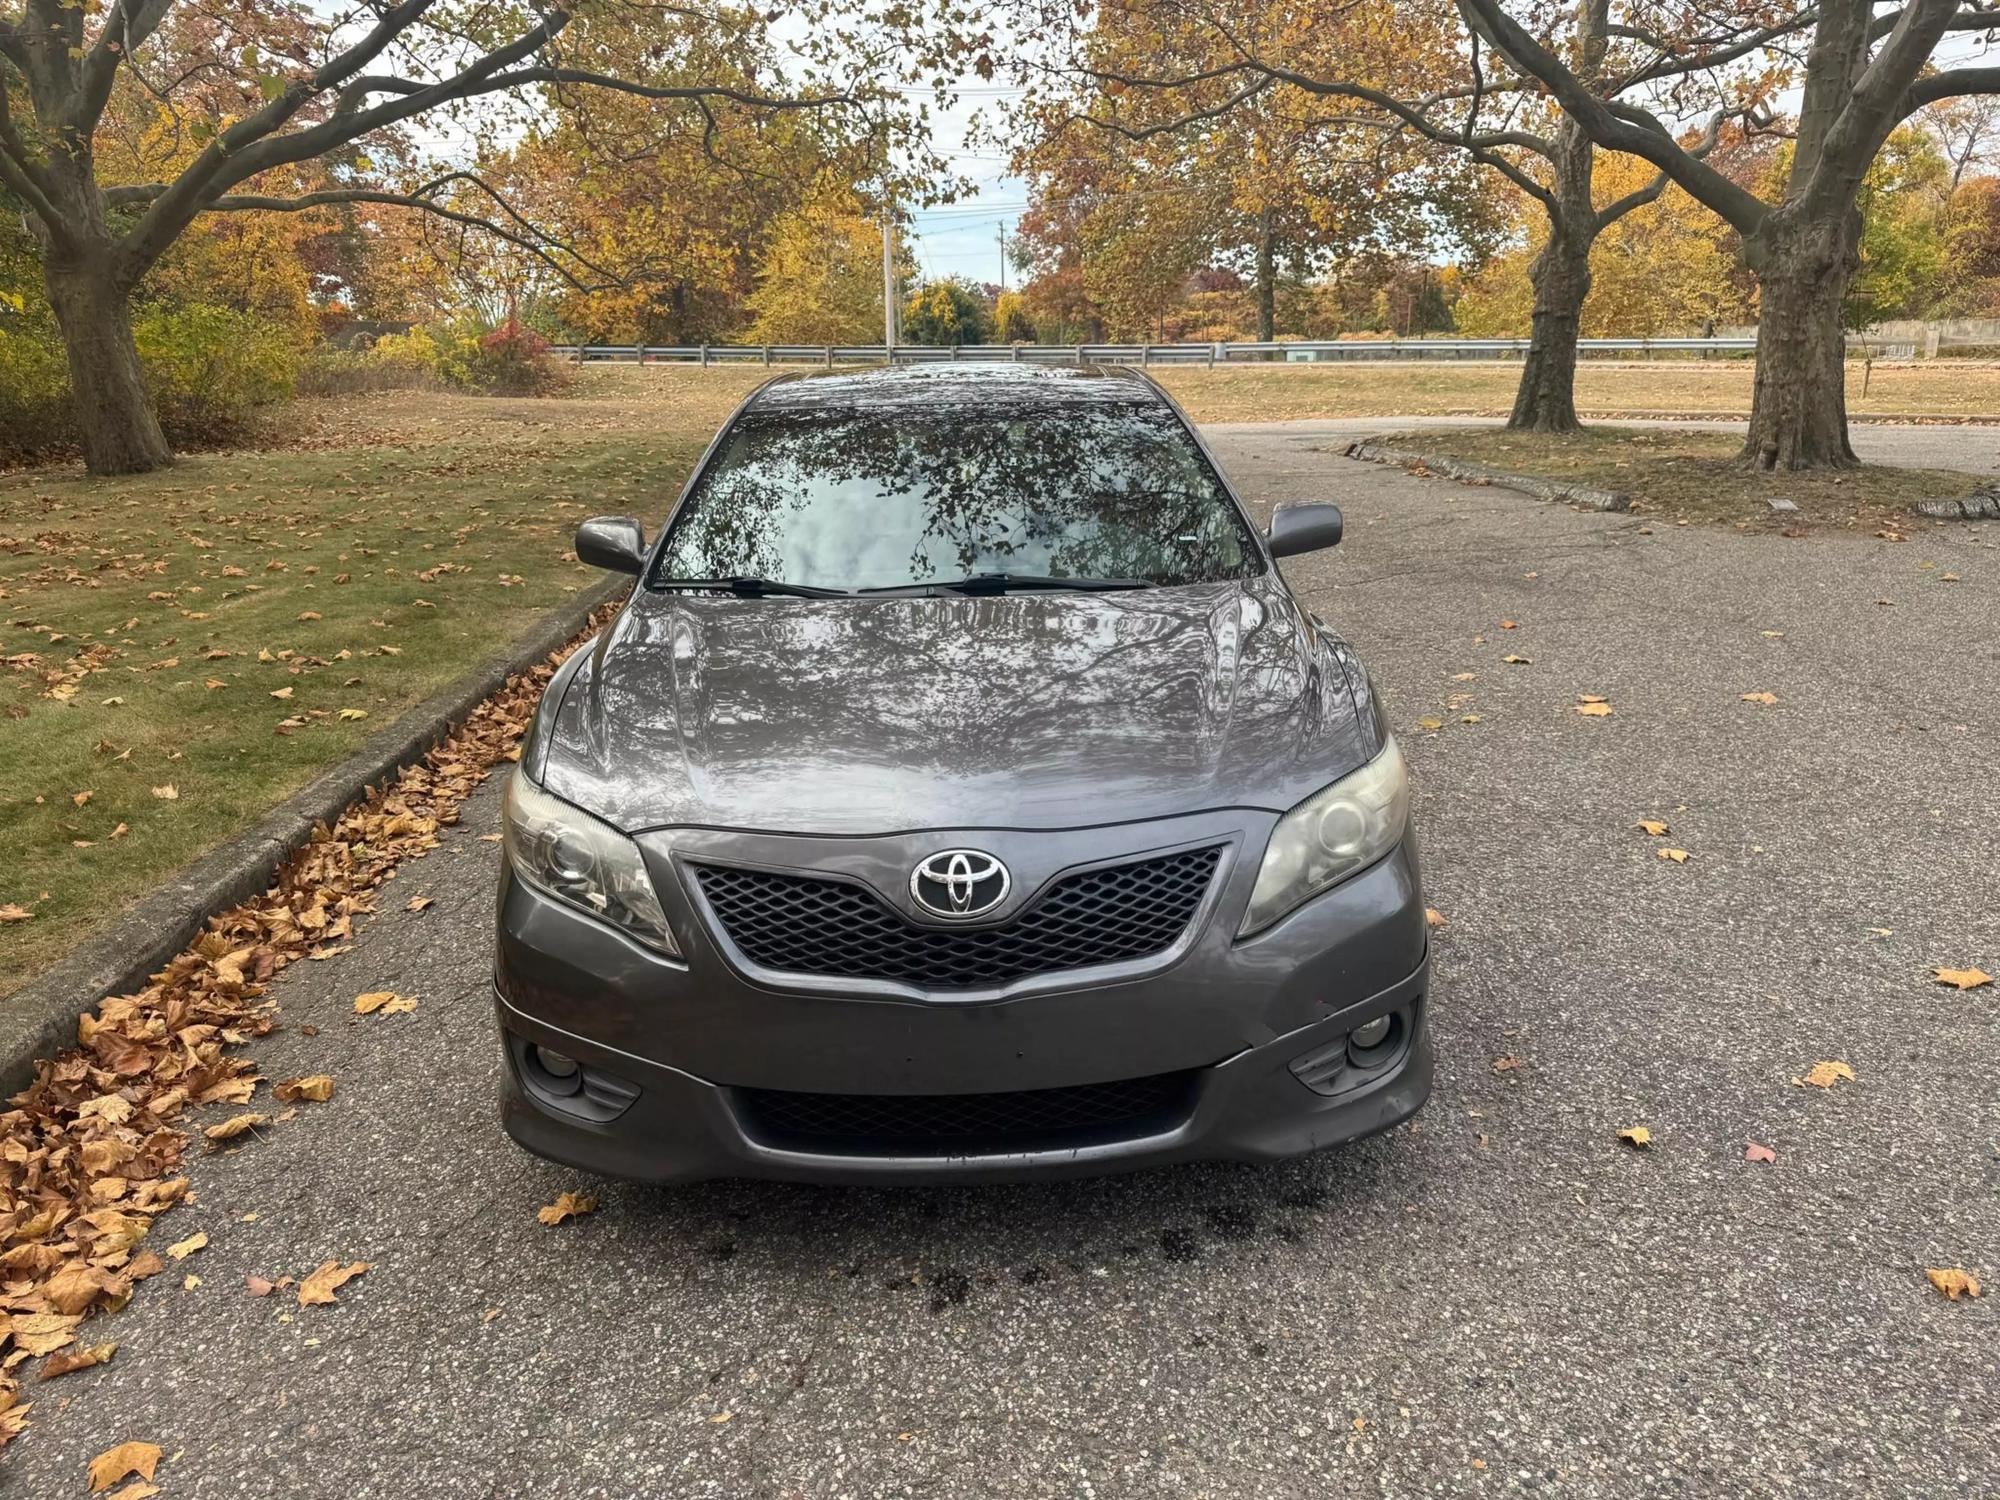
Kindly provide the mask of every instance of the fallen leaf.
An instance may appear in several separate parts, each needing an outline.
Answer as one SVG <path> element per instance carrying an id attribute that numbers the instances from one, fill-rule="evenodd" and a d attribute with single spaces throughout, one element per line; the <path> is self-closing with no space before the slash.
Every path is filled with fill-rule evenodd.
<path id="1" fill-rule="evenodd" d="M 267 1279 L 248 1273 L 245 1278 L 245 1285 L 251 1296 L 262 1297 L 269 1295 L 276 1288 L 276 1283 Z"/>
<path id="2" fill-rule="evenodd" d="M 1532 659 L 1519 655 L 1510 654 L 1502 657 L 1503 664 L 1526 665 L 1532 664 Z"/>
<path id="3" fill-rule="evenodd" d="M 1925 1271 L 1930 1284 L 1950 1301 L 1956 1301 L 1963 1297 L 1976 1298 L 1982 1295 L 1981 1285 L 1975 1274 L 1959 1268 L 1931 1268 Z"/>
<path id="4" fill-rule="evenodd" d="M 80 808 L 87 804 L 94 795 L 94 791 L 86 790 L 72 794 L 71 800 L 74 805 Z"/>
<path id="5" fill-rule="evenodd" d="M 1427 925 L 1433 928 L 1439 928 L 1446 925 L 1447 919 L 1436 909 L 1427 907 L 1425 911 L 1425 917 Z"/>
<path id="6" fill-rule="evenodd" d="M 1601 701 L 1587 701 L 1575 705 L 1575 711 L 1579 714 L 1584 716 L 1599 717 L 1611 716 L 1614 711 L 1609 703 Z"/>
<path id="7" fill-rule="evenodd" d="M 1622 1129 L 1617 1132 L 1618 1138 L 1626 1142 L 1634 1148 L 1642 1150 L 1650 1148 L 1652 1138 L 1648 1127 L 1641 1125 Z"/>
<path id="8" fill-rule="evenodd" d="M 91 1492 L 100 1492 L 128 1476 L 136 1475 L 149 1482 L 152 1478 L 163 1451 L 157 1445 L 137 1441 L 128 1441 L 102 1453 L 89 1462 L 88 1469 Z"/>
<path id="9" fill-rule="evenodd" d="M 1637 822 L 1636 827 L 1648 836 L 1659 837 L 1670 833 L 1669 825 L 1663 821 L 1642 819 Z"/>
<path id="10" fill-rule="evenodd" d="M 345 1283 L 373 1269 L 372 1264 L 358 1261 L 343 1265 L 334 1258 L 323 1262 L 300 1282 L 297 1296 L 298 1306 L 334 1304 L 337 1300 L 333 1293 Z"/>
<path id="11" fill-rule="evenodd" d="M 568 1219 L 592 1212 L 598 1207 L 596 1198 L 590 1194 L 565 1191 L 559 1194 L 554 1203 L 538 1210 L 537 1219 L 544 1225 L 556 1225 Z"/>
<path id="12" fill-rule="evenodd" d="M 413 997 L 406 997 L 391 991 L 364 992 L 354 1000 L 354 1008 L 357 1013 L 365 1015 L 379 1012 L 383 1014 L 400 1014 L 412 1012 L 416 1008 L 417 1000 Z"/>
<path id="13" fill-rule="evenodd" d="M 1742 701 L 1766 705 L 1774 704 L 1779 701 L 1776 694 L 1766 691 L 1748 692 L 1738 695 Z"/>
<path id="14" fill-rule="evenodd" d="M 110 1361 L 118 1345 L 114 1343 L 104 1344 L 60 1351 L 48 1357 L 38 1373 L 37 1379 L 45 1381 Z"/>
<path id="15" fill-rule="evenodd" d="M 1417 721 L 1418 727 L 1423 730 L 1430 731 L 1436 731 L 1443 727 L 1441 719 L 1433 717 L 1424 717 Z"/>
<path id="16" fill-rule="evenodd" d="M 1830 1090 L 1839 1080 L 1856 1081 L 1856 1073 L 1845 1061 L 1819 1061 L 1801 1078 L 1793 1080 L 1798 1084 Z"/>
<path id="17" fill-rule="evenodd" d="M 325 1102 L 333 1095 L 336 1080 L 330 1075 L 308 1075 L 287 1080 L 278 1084 L 273 1091 L 278 1100 L 286 1102 L 302 1099 L 314 1102 Z"/>
<path id="18" fill-rule="evenodd" d="M 1660 848 L 1655 852 L 1658 858 L 1676 863 L 1685 863 L 1691 857 L 1688 851 L 1677 848 Z"/>
<path id="19" fill-rule="evenodd" d="M 1510 630 L 1517 628 L 1517 622 L 1511 619 L 1502 619 L 1500 622 L 1500 628 Z"/>
<path id="20" fill-rule="evenodd" d="M 197 1275 L 190 1273 L 184 1277 L 183 1286 L 184 1291 L 191 1291 L 199 1288 L 202 1284 L 202 1279 Z"/>
<path id="21" fill-rule="evenodd" d="M 369 711 L 358 708 L 349 707 L 338 710 L 338 719 L 345 721 L 353 721 L 364 720 L 369 717 Z"/>
<path id="22" fill-rule="evenodd" d="M 323 618 L 321 612 L 309 611 L 302 611 L 296 618 L 302 622 L 317 621 Z"/>
<path id="23" fill-rule="evenodd" d="M 17 922 L 30 920 L 35 916 L 33 912 L 15 903 L 7 903 L 0 906 L 0 922 Z"/>
<path id="24" fill-rule="evenodd" d="M 1517 1056 L 1509 1055 L 1496 1058 L 1492 1064 L 1492 1070 L 1496 1075 L 1520 1068 L 1525 1065 L 1525 1059 Z"/>
<path id="25" fill-rule="evenodd" d="M 151 787 L 151 794 L 160 800 L 175 801 L 180 797 L 176 786 L 172 784 Z"/>
<path id="26" fill-rule="evenodd" d="M 140 1480 L 134 1481 L 105 1497 L 105 1500 L 150 1500 L 163 1492 L 159 1486 Z"/>
<path id="27" fill-rule="evenodd" d="M 1771 1164 L 1777 1160 L 1777 1154 L 1771 1147 L 1752 1141 L 1746 1144 L 1744 1159 L 1749 1162 Z"/>
<path id="28" fill-rule="evenodd" d="M 272 690 L 269 695 L 275 699 L 285 700 L 292 698 L 294 690 L 291 685 L 277 690 Z"/>
<path id="29" fill-rule="evenodd" d="M 1936 982 L 1963 991 L 1992 984 L 1992 976 L 1977 968 L 1959 969 L 1940 967 L 1933 969 Z"/>
<path id="30" fill-rule="evenodd" d="M 168 1247 L 165 1253 L 172 1259 L 177 1261 L 186 1259 L 190 1255 L 208 1246 L 209 1238 L 205 1232 L 198 1232 Z"/>
<path id="31" fill-rule="evenodd" d="M 237 1115 L 219 1124 L 205 1128 L 204 1134 L 210 1141 L 226 1141 L 268 1122 L 268 1117 L 261 1113 L 250 1112 Z"/>
<path id="32" fill-rule="evenodd" d="M 404 910 L 412 912 L 421 912 L 434 903 L 434 898 L 427 896 L 419 895 L 411 898 L 406 904 Z"/>

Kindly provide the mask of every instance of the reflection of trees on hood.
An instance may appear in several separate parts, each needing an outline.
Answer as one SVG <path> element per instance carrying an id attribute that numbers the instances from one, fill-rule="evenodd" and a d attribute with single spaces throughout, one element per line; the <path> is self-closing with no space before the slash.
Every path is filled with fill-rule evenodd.
<path id="1" fill-rule="evenodd" d="M 1240 575 L 1252 553 L 1238 517 L 1205 461 L 1171 412 L 1153 405 L 1059 402 L 1037 405 L 1009 398 L 1002 407 L 928 404 L 918 411 L 797 408 L 744 414 L 679 520 L 665 566 L 674 577 L 710 577 L 746 574 L 836 586 L 918 582 L 998 569 L 1083 577 L 1140 577 L 1171 583 Z M 864 578 L 828 577 L 811 541 L 822 529 L 863 550 Z"/>

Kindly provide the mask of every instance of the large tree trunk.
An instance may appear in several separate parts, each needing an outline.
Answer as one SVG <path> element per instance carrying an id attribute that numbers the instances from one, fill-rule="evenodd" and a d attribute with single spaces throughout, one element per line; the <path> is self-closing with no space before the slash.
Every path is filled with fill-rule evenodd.
<path id="1" fill-rule="evenodd" d="M 1534 291 L 1531 338 L 1508 428 L 1553 433 L 1580 431 L 1573 392 L 1581 311 L 1591 285 L 1588 243 L 1578 249 L 1568 235 L 1554 234 L 1531 266 L 1530 275 Z"/>
<path id="2" fill-rule="evenodd" d="M 170 464 L 174 459 L 154 411 L 136 349 L 132 329 L 128 290 L 98 255 L 87 252 L 76 259 L 60 261 L 52 255 L 45 263 L 45 285 L 65 343 L 71 382 L 73 411 L 82 440 L 86 466 L 93 475 L 144 473 Z"/>
<path id="3" fill-rule="evenodd" d="M 1742 462 L 1758 469 L 1792 471 L 1856 466 L 1859 462 L 1849 442 L 1845 404 L 1845 332 L 1842 310 L 1848 284 L 1858 265 L 1858 216 L 1850 212 L 1841 228 L 1831 233 L 1797 229 L 1782 210 L 1746 246 L 1746 256 L 1759 281 L 1760 301 L 1753 404 Z"/>
<path id="4" fill-rule="evenodd" d="M 1552 172 L 1549 240 L 1529 269 L 1534 295 L 1530 342 L 1508 427 L 1556 434 L 1574 432 L 1581 428 L 1575 409 L 1574 381 L 1581 313 L 1591 285 L 1589 256 L 1600 228 L 1592 195 L 1594 147 L 1589 136 L 1565 116 L 1556 127 L 1550 161 Z"/>

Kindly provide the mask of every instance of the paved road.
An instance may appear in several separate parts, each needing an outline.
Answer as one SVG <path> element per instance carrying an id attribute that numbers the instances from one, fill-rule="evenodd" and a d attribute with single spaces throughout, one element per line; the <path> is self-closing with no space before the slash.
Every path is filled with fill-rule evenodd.
<path id="1" fill-rule="evenodd" d="M 2000 474 L 2000 428 L 1993 425 L 1917 425 L 1856 422 L 1850 428 L 1851 442 L 1863 462 L 1903 467 L 1956 469 L 1977 474 Z M 1429 427 L 1501 426 L 1501 418 L 1417 417 L 1338 419 L 1257 424 L 1214 425 L 1207 430 L 1235 441 L 1270 441 L 1286 445 L 1340 446 L 1360 438 L 1392 432 L 1407 432 Z M 1622 421 L 1621 426 L 1744 432 L 1747 425 L 1741 421 Z"/>
<path id="2" fill-rule="evenodd" d="M 497 1132 L 485 969 L 496 797 L 391 889 L 438 898 L 421 917 L 392 907 L 344 958 L 291 971 L 278 987 L 288 1029 L 260 1046 L 267 1073 L 336 1072 L 341 1092 L 253 1145 L 196 1163 L 199 1203 L 162 1228 L 210 1233 L 191 1292 L 162 1276 L 108 1326 L 116 1363 L 40 1389 L 34 1425 L 0 1463 L 0 1488 L 25 1497 L 82 1493 L 87 1457 L 128 1437 L 162 1444 L 167 1497 L 543 1496 L 1324 1497 L 1333 1495 L 1962 1496 L 1993 1492 L 2000 1409 L 2000 1296 L 1949 1306 L 1925 1284 L 1924 1267 L 1962 1264 L 2000 1281 L 2000 990 L 1955 993 L 1926 982 L 1932 964 L 2000 966 L 1993 775 L 2000 730 L 2000 526 L 1943 530 L 1902 545 L 1841 536 L 1795 542 L 1586 514 L 1328 458 L 1304 442 L 1223 433 L 1224 455 L 1255 497 L 1333 496 L 1349 508 L 1348 542 L 1293 574 L 1371 660 L 1416 769 L 1438 938 L 1438 1092 L 1415 1125 L 1346 1151 L 1269 1169 L 1214 1165 L 1076 1185 L 892 1192 L 727 1184 L 671 1192 L 592 1182 L 522 1157 Z M 377 1263 L 329 1309 L 246 1296 L 243 1275 L 298 1274 L 333 1255 Z M 605 1207 L 557 1230 L 534 1219 L 560 1189 L 591 1186 Z M 413 1016 L 354 1018 L 352 995 L 388 986 L 422 997 Z M 1789 1081 L 1823 1058 L 1849 1061 L 1859 1079 L 1827 1093 Z M 1632 821 L 1667 818 L 1687 864 L 1663 863 Z M 1642 1156 L 1614 1135 L 1643 1122 L 1658 1144 Z M 1608 696 L 1612 718 L 1571 712 L 1582 692 Z M 1774 1167 L 1742 1160 L 1748 1139 L 1776 1148 Z"/>

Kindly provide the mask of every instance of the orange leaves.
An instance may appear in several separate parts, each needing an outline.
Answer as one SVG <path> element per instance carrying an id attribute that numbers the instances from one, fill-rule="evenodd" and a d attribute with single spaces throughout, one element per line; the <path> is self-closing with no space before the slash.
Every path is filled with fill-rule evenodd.
<path id="1" fill-rule="evenodd" d="M 1749 703 L 1767 706 L 1776 704 L 1779 700 L 1775 694 L 1767 691 L 1747 692 L 1738 695 L 1741 701 Z"/>
<path id="2" fill-rule="evenodd" d="M 1977 968 L 1958 969 L 1945 967 L 1937 967 L 1932 971 L 1935 982 L 1962 991 L 1983 987 L 1993 983 L 1992 976 Z"/>
<path id="3" fill-rule="evenodd" d="M 354 1002 L 354 1010 L 361 1015 L 380 1013 L 386 1015 L 413 1013 L 417 1003 L 416 998 L 403 996 L 392 991 L 384 990 L 364 993 L 357 996 Z"/>
<path id="4" fill-rule="evenodd" d="M 1634 826 L 1649 837 L 1658 837 L 1667 835 L 1670 831 L 1669 825 L 1665 821 L 1641 819 Z"/>
<path id="5" fill-rule="evenodd" d="M 299 1307 L 334 1304 L 337 1300 L 335 1292 L 347 1283 L 373 1269 L 372 1263 L 356 1261 L 343 1266 L 337 1259 L 330 1259 L 323 1262 L 299 1283 L 297 1300 Z"/>
<path id="6" fill-rule="evenodd" d="M 89 1484 L 92 1493 L 100 1492 L 123 1479 L 133 1476 L 151 1482 L 162 1454 L 161 1448 L 151 1443 L 128 1441 L 102 1453 L 90 1461 L 88 1466 Z"/>
<path id="7" fill-rule="evenodd" d="M 263 1113 L 247 1112 L 235 1116 L 219 1124 L 205 1128 L 204 1135 L 212 1142 L 227 1141 L 269 1122 L 269 1117 Z"/>
<path id="8" fill-rule="evenodd" d="M 1574 711 L 1580 715 L 1590 717 L 1607 717 L 1612 715 L 1614 711 L 1611 705 L 1603 696 L 1595 694 L 1580 694 Z"/>
<path id="9" fill-rule="evenodd" d="M 1662 847 L 1656 850 L 1656 858 L 1678 864 L 1685 864 L 1691 857 L 1689 851 L 1683 849 Z"/>
<path id="10" fill-rule="evenodd" d="M 1977 1298 L 1982 1295 L 1981 1285 L 1976 1275 L 1961 1268 L 1930 1268 L 1925 1272 L 1930 1284 L 1949 1301 L 1955 1302 L 1963 1298 Z"/>
<path id="11" fill-rule="evenodd" d="M 288 1102 L 303 1100 L 314 1102 L 324 1102 L 331 1098 L 335 1087 L 335 1079 L 330 1075 L 306 1075 L 281 1082 L 274 1088 L 274 1095 L 279 1101 Z"/>
<path id="12" fill-rule="evenodd" d="M 116 1343 L 108 1342 L 88 1347 L 62 1350 L 48 1357 L 38 1372 L 37 1379 L 44 1381 L 109 1362 L 116 1351 Z"/>
<path id="13" fill-rule="evenodd" d="M 1777 1157 L 1775 1150 L 1758 1142 L 1752 1141 L 1745 1143 L 1744 1160 L 1752 1163 L 1775 1164 Z"/>
<path id="14" fill-rule="evenodd" d="M 553 1226 L 572 1218 L 592 1212 L 599 1206 L 596 1198 L 590 1194 L 566 1191 L 559 1194 L 555 1202 L 540 1209 L 537 1214 L 538 1221 L 544 1225 Z"/>
<path id="15" fill-rule="evenodd" d="M 1852 1067 L 1844 1061 L 1819 1061 L 1803 1077 L 1793 1080 L 1796 1084 L 1830 1091 L 1840 1081 L 1855 1082 L 1856 1075 Z"/>
<path id="16" fill-rule="evenodd" d="M 172 783 L 151 787 L 151 795 L 158 799 L 168 801 L 178 800 L 179 794 L 176 786 Z"/>

